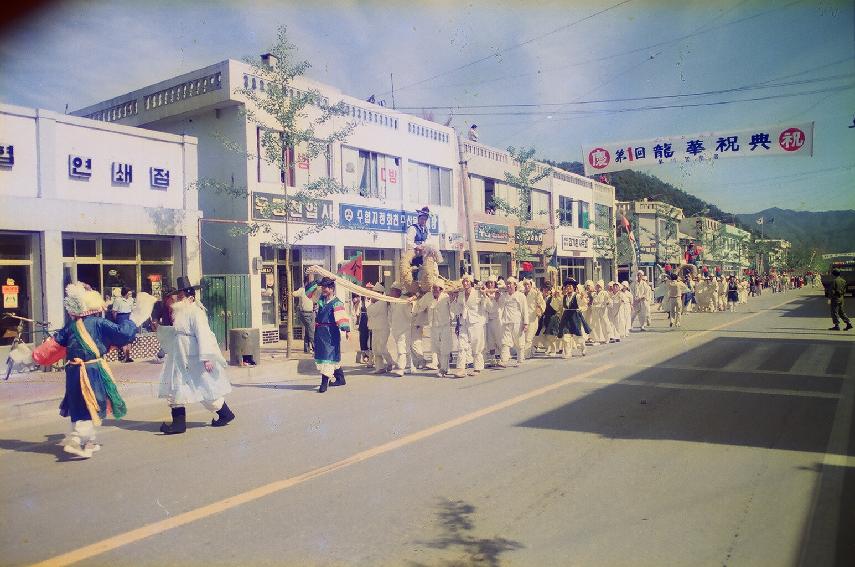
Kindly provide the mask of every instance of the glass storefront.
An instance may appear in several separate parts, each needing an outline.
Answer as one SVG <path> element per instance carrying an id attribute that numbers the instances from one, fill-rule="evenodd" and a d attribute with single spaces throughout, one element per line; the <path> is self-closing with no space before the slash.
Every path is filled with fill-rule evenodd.
<path id="1" fill-rule="evenodd" d="M 112 295 L 114 290 L 126 287 L 137 292 L 143 291 L 160 298 L 164 285 L 174 285 L 173 239 L 105 237 L 97 237 L 86 235 L 65 235 L 62 242 L 65 283 L 80 281 L 88 284 L 106 296 Z"/>
<path id="2" fill-rule="evenodd" d="M 387 249 L 344 247 L 344 254 L 345 262 L 361 254 L 363 258 L 363 284 L 370 283 L 374 284 L 381 282 L 387 289 L 393 282 L 397 276 L 396 264 L 397 250 Z"/>
<path id="3" fill-rule="evenodd" d="M 0 284 L 2 288 L 3 305 L 2 314 L 7 313 L 26 318 L 33 318 L 32 280 L 34 237 L 28 234 L 0 233 Z M 16 335 L 19 320 L 0 316 L 0 346 L 7 346 L 11 344 Z M 23 328 L 25 333 L 21 338 L 27 342 L 33 342 L 33 338 L 30 333 L 32 329 L 30 325 L 25 324 Z"/>
<path id="4" fill-rule="evenodd" d="M 261 277 L 261 300 L 262 326 L 279 326 L 281 339 L 287 337 L 288 328 L 300 328 L 295 312 L 291 307 L 294 303 L 287 296 L 287 274 L 286 249 L 263 245 L 260 250 L 262 260 Z M 293 290 L 302 287 L 306 267 L 310 265 L 320 265 L 329 268 L 327 247 L 295 246 L 291 250 L 291 273 Z M 293 318 L 292 323 L 288 325 L 289 317 Z"/>
<path id="5" fill-rule="evenodd" d="M 510 253 L 499 253 L 479 252 L 478 257 L 480 268 L 480 273 L 476 276 L 481 282 L 492 276 L 507 278 L 508 274 L 508 269 L 511 259 Z"/>
<path id="6" fill-rule="evenodd" d="M 586 260 L 583 258 L 572 258 L 560 257 L 559 261 L 560 279 L 562 283 L 566 279 L 571 278 L 580 283 L 584 283 L 588 278 L 586 276 Z"/>

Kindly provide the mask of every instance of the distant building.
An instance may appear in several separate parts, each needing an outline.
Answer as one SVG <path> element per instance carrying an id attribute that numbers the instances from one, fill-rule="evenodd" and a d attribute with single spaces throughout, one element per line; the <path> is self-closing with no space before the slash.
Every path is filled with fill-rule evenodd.
<path id="1" fill-rule="evenodd" d="M 686 234 L 688 239 L 703 248 L 700 259 L 700 264 L 707 267 L 710 273 L 715 273 L 716 269 L 720 269 L 723 275 L 740 275 L 750 264 L 746 248 L 750 238 L 750 232 L 708 217 L 694 216 L 683 219 L 680 223 L 680 230 Z"/>
<path id="2" fill-rule="evenodd" d="M 665 265 L 678 266 L 683 263 L 683 248 L 680 243 L 680 223 L 684 217 L 682 209 L 663 202 L 645 200 L 617 203 L 619 214 L 626 216 L 637 238 L 639 259 L 638 268 L 646 273 L 650 282 L 661 274 Z M 626 273 L 626 278 L 630 278 L 629 269 L 631 258 L 623 257 L 619 259 L 622 271 Z M 631 251 L 625 249 L 624 256 Z"/>
<path id="3" fill-rule="evenodd" d="M 756 257 L 752 259 L 757 271 L 761 273 L 766 273 L 774 270 L 778 272 L 784 271 L 787 265 L 789 252 L 791 245 L 789 241 L 781 239 L 756 239 L 755 243 L 757 251 Z"/>

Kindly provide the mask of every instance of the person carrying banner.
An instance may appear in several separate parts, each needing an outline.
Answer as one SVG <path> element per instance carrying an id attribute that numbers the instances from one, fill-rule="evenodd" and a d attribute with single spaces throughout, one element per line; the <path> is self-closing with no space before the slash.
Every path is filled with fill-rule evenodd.
<path id="1" fill-rule="evenodd" d="M 321 382 L 318 392 L 325 393 L 329 386 L 342 386 L 346 385 L 345 377 L 341 362 L 341 332 L 345 332 L 345 338 L 349 339 L 350 325 L 345 306 L 335 293 L 336 278 L 327 276 L 311 282 L 306 289 L 307 296 L 317 303 L 317 310 L 315 328 L 314 355 L 316 366 L 321 376 Z M 307 269 L 307 274 L 316 274 L 313 265 Z M 335 381 L 329 382 L 334 377 Z"/>

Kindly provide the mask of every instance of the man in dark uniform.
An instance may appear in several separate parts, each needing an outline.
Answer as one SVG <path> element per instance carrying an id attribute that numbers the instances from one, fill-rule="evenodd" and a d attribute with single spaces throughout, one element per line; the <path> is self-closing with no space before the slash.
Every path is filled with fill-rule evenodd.
<path id="1" fill-rule="evenodd" d="M 831 317 L 834 325 L 828 330 L 836 331 L 840 331 L 839 322 L 841 318 L 846 323 L 846 327 L 842 330 L 848 330 L 852 329 L 852 325 L 844 310 L 844 296 L 847 290 L 847 286 L 846 282 L 841 276 L 839 270 L 835 268 L 830 272 L 834 278 L 829 285 L 828 293 L 830 300 L 830 307 Z"/>

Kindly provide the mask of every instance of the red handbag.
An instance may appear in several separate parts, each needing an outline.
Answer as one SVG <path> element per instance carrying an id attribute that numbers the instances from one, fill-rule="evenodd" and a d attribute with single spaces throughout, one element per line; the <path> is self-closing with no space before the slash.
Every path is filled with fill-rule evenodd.
<path id="1" fill-rule="evenodd" d="M 55 341 L 54 337 L 50 337 L 33 351 L 33 359 L 38 365 L 45 366 L 50 366 L 66 357 L 67 349 Z"/>

